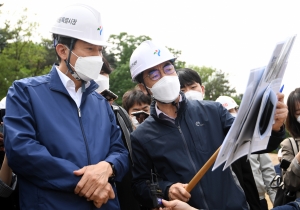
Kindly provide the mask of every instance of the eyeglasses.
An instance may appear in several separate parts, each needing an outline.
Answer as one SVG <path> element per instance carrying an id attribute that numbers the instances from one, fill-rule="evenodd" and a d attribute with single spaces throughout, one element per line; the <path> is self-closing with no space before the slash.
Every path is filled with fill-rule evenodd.
<path id="1" fill-rule="evenodd" d="M 162 77 L 161 72 L 157 69 L 154 69 L 150 70 L 147 76 L 144 77 L 149 77 L 150 79 L 154 81 L 158 80 Z M 170 75 L 174 73 L 175 71 L 175 69 L 173 65 L 171 64 L 167 64 L 167 65 L 163 67 L 163 70 L 166 75 Z"/>

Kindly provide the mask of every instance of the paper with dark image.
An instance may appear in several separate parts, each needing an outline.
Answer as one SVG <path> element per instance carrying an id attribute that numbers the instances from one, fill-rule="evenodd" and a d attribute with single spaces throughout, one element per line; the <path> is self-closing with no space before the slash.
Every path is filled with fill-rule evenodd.
<path id="1" fill-rule="evenodd" d="M 267 66 L 251 70 L 249 76 L 247 86 L 241 102 L 237 116 L 231 128 L 227 134 L 222 145 L 219 153 L 212 170 L 214 170 L 225 162 L 223 169 L 224 170 L 232 164 L 236 160 L 241 157 L 257 151 L 266 149 L 272 130 L 272 126 L 274 122 L 274 115 L 276 108 L 277 98 L 276 93 L 279 92 L 280 86 L 286 69 L 288 58 L 296 36 L 295 35 L 282 42 L 277 44 L 273 52 L 270 60 Z"/>

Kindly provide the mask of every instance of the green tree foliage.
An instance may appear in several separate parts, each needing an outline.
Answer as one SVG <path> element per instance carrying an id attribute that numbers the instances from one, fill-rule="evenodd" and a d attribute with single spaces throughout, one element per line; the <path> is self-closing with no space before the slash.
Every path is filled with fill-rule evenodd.
<path id="1" fill-rule="evenodd" d="M 108 57 L 108 61 L 109 61 L 114 70 L 110 76 L 110 89 L 120 97 L 115 102 L 122 105 L 122 97 L 125 92 L 130 89 L 134 87 L 136 84 L 132 82 L 130 73 L 129 64 L 130 57 L 133 52 L 143 41 L 150 40 L 151 38 L 147 36 L 140 36 L 136 37 L 132 35 L 128 35 L 127 33 L 123 32 L 118 35 L 110 35 L 109 42 L 112 46 L 106 49 L 105 52 L 107 52 Z"/>
<path id="2" fill-rule="evenodd" d="M 181 50 L 176 50 L 172 48 L 167 47 L 169 51 L 173 54 L 176 59 L 174 65 L 176 70 L 177 69 L 184 68 L 186 64 L 186 62 L 178 60 L 180 59 L 177 58 L 179 58 L 181 54 Z"/>
<path id="3" fill-rule="evenodd" d="M 7 22 L 4 23 L 4 28 L 0 28 L 0 53 L 2 52 L 4 48 L 7 44 L 7 40 L 11 39 L 11 34 L 9 30 L 9 26 Z M 2 4 L 0 4 L 0 7 L 4 5 Z M 0 11 L 0 16 L 1 14 L 1 9 Z M 0 17 L 1 19 L 1 15 Z"/>
<path id="4" fill-rule="evenodd" d="M 238 97 L 234 95 L 236 92 L 235 88 L 231 88 L 229 82 L 226 78 L 229 74 L 226 74 L 220 70 L 216 70 L 215 68 L 207 67 L 203 66 L 201 67 L 190 65 L 187 67 L 198 72 L 201 78 L 202 83 L 205 87 L 205 100 L 211 100 L 215 101 L 220 95 L 224 95 L 232 97 L 235 99 L 238 99 Z M 237 100 L 238 103 L 241 100 Z"/>
<path id="5" fill-rule="evenodd" d="M 4 28 L 0 28 L 0 52 L 1 54 L 3 50 L 7 44 L 7 41 L 12 38 L 12 35 L 10 31 L 9 32 L 9 27 L 8 23 L 5 23 L 5 27 Z"/>
<path id="6" fill-rule="evenodd" d="M 42 39 L 41 43 L 37 43 L 46 51 L 45 59 L 43 63 L 43 68 L 48 67 L 52 65 L 56 62 L 56 63 L 58 62 L 57 58 L 53 44 L 53 40 L 42 38 Z"/>
<path id="7" fill-rule="evenodd" d="M 241 103 L 242 97 L 243 99 L 243 94 L 237 94 L 232 96 L 231 96 L 236 102 L 239 106 Z"/>
<path id="8" fill-rule="evenodd" d="M 205 86 L 206 92 L 205 90 L 206 99 L 215 101 L 220 95 L 231 96 L 236 93 L 236 92 L 235 88 L 231 88 L 229 85 L 229 81 L 225 78 L 229 75 L 221 71 L 223 70 L 216 70 L 215 68 L 213 73 L 208 79 L 207 85 Z"/>
<path id="9" fill-rule="evenodd" d="M 25 14 L 27 10 L 25 8 L 24 13 L 13 27 L 9 21 L 5 21 L 5 28 L 2 29 L 3 34 L 6 35 L 4 41 L 5 45 L 0 55 L 0 96 L 2 97 L 6 95 L 8 89 L 11 85 L 14 80 L 32 76 L 35 76 L 47 73 L 49 70 L 49 59 L 53 59 L 51 58 L 50 54 L 49 44 L 50 40 L 44 40 L 40 43 L 34 43 L 32 40 L 35 32 L 39 24 L 35 23 L 28 22 L 27 17 Z"/>

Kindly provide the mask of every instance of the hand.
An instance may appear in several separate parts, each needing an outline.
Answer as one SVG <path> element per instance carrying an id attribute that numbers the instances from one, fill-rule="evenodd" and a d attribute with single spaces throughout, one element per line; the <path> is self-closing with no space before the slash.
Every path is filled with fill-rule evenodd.
<path id="1" fill-rule="evenodd" d="M 100 208 L 102 205 L 107 203 L 108 199 L 114 199 L 115 197 L 115 196 L 114 192 L 110 183 L 107 183 L 107 184 L 103 190 L 102 190 L 98 196 L 94 195 L 91 197 L 92 198 L 87 200 L 93 200 L 94 205 L 98 208 Z"/>
<path id="2" fill-rule="evenodd" d="M 89 200 L 93 200 L 95 205 L 100 206 L 109 199 L 113 199 L 115 196 L 111 186 L 108 182 L 109 177 L 110 177 L 113 172 L 111 166 L 108 162 L 102 161 L 95 165 L 86 166 L 74 172 L 75 176 L 79 176 L 83 175 L 81 179 L 78 183 L 74 191 L 75 193 L 82 197 L 83 196 L 87 198 Z"/>
<path id="3" fill-rule="evenodd" d="M 6 184 L 6 185 L 10 186 L 12 181 L 12 170 L 8 165 L 7 158 L 5 154 L 1 169 L 0 170 L 0 180 Z"/>
<path id="4" fill-rule="evenodd" d="M 285 106 L 284 99 L 284 94 L 280 93 L 277 93 L 278 103 L 277 101 L 276 108 L 274 118 L 275 122 L 272 127 L 272 130 L 275 131 L 280 131 L 281 126 L 283 125 L 286 119 L 288 114 L 288 109 L 286 104 Z"/>
<path id="5" fill-rule="evenodd" d="M 164 206 L 166 207 L 158 209 L 161 210 L 198 210 L 192 207 L 188 204 L 182 201 L 176 200 L 170 201 L 162 200 Z"/>
<path id="6" fill-rule="evenodd" d="M 169 191 L 168 196 L 170 200 L 174 200 L 177 199 L 186 202 L 188 202 L 191 196 L 190 193 L 185 190 L 187 184 L 177 183 L 170 186 Z"/>

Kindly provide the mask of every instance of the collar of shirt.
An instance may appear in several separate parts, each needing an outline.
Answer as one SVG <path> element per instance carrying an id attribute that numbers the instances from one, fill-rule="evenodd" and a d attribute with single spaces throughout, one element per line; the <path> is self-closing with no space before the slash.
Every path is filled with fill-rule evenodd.
<path id="1" fill-rule="evenodd" d="M 155 107 L 156 111 L 158 117 L 162 119 L 169 120 L 169 121 L 171 120 L 174 124 L 175 122 L 175 118 L 173 118 L 169 116 L 160 110 L 158 109 L 157 104 L 158 103 L 155 103 Z M 181 104 L 179 104 L 182 100 L 182 97 L 180 93 L 179 97 L 180 95 L 178 106 L 178 110 L 179 109 L 179 105 Z"/>
<path id="2" fill-rule="evenodd" d="M 75 102 L 78 108 L 79 107 L 80 107 L 82 96 L 81 86 L 76 93 L 75 87 L 75 83 L 67 76 L 62 72 L 59 69 L 57 65 L 56 68 L 56 69 L 60 78 L 62 82 L 69 94 Z M 88 81 L 85 86 L 87 89 L 90 85 L 90 81 Z"/>

